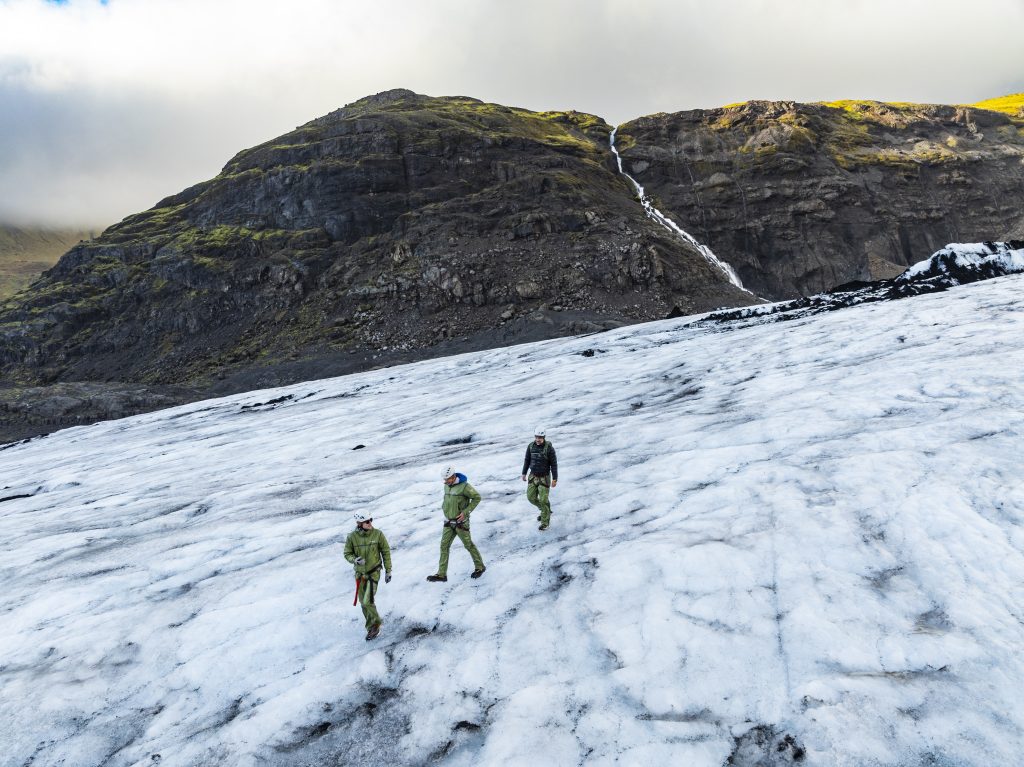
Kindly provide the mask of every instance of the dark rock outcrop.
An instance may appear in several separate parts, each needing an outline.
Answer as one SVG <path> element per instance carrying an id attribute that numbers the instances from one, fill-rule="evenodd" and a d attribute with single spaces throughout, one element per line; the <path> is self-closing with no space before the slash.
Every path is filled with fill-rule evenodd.
<path id="1" fill-rule="evenodd" d="M 806 750 L 793 735 L 784 732 L 771 725 L 757 725 L 741 736 L 735 738 L 735 745 L 725 764 L 729 767 L 791 767 L 805 762 Z"/>
<path id="2" fill-rule="evenodd" d="M 73 382 L 54 384 L 42 387 L 0 387 L 0 443 L 27 438 L 74 426 L 86 425 L 97 421 L 114 419 L 168 407 L 199 398 L 201 392 L 184 388 L 108 382 L 102 383 L 82 383 Z"/>
<path id="3" fill-rule="evenodd" d="M 1014 240 L 1019 241 L 1024 240 L 1024 216 L 1016 224 L 1007 231 L 1001 239 L 1006 240 Z"/>
<path id="4" fill-rule="evenodd" d="M 762 296 L 777 300 L 816 293 L 849 281 L 889 278 L 951 242 L 976 242 L 1002 237 L 1019 218 L 1024 198 L 1024 116 L 968 107 L 842 102 L 829 105 L 755 101 L 730 107 L 655 115 L 634 120 L 618 129 L 625 168 L 657 198 L 657 206 L 736 269 L 745 285 Z"/>

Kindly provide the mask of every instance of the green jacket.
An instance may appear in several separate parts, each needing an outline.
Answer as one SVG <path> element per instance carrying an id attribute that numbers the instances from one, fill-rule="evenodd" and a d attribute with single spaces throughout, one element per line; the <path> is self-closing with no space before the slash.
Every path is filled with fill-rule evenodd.
<path id="1" fill-rule="evenodd" d="M 368 575 L 375 580 L 379 580 L 380 567 L 382 562 L 385 571 L 390 572 L 392 568 L 389 544 L 383 533 L 377 529 L 366 530 L 358 529 L 348 535 L 345 543 L 344 554 L 345 560 L 354 565 L 356 576 L 363 576 Z M 358 557 L 362 557 L 365 561 L 363 565 L 355 565 L 354 560 Z"/>
<path id="2" fill-rule="evenodd" d="M 455 519 L 462 513 L 466 522 L 467 524 L 471 513 L 481 501 L 481 495 L 465 480 L 453 485 L 445 485 L 442 509 L 446 519 Z"/>

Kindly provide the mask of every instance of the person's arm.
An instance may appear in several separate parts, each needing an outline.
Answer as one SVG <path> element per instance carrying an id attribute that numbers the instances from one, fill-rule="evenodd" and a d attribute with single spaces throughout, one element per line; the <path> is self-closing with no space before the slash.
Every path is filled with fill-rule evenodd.
<path id="1" fill-rule="evenodd" d="M 379 537 L 379 547 L 385 571 L 387 574 L 391 574 L 392 566 L 390 548 L 387 539 L 382 532 Z"/>
<path id="2" fill-rule="evenodd" d="M 356 556 L 353 538 L 350 534 L 346 540 L 344 551 L 344 557 L 349 563 L 354 565 Z"/>
<path id="3" fill-rule="evenodd" d="M 471 513 L 475 509 L 482 499 L 481 495 L 470 485 L 468 483 L 464 494 L 469 500 L 469 502 L 465 509 L 463 509 L 462 514 L 467 521 Z"/>
<path id="4" fill-rule="evenodd" d="M 522 471 L 522 475 L 524 479 L 528 472 L 530 465 L 530 447 L 527 445 L 525 459 Z"/>
<path id="5" fill-rule="evenodd" d="M 552 481 L 557 482 L 558 478 L 557 459 L 555 449 L 551 444 L 549 451 L 549 463 Z"/>

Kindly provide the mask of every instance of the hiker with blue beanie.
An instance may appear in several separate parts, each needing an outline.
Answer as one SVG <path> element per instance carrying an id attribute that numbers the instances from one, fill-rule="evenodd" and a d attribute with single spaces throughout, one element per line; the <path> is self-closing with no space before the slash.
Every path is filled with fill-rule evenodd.
<path id="1" fill-rule="evenodd" d="M 466 476 L 449 467 L 443 471 L 445 488 L 442 509 L 445 519 L 440 548 L 440 559 L 437 573 L 426 578 L 430 582 L 446 582 L 450 547 L 457 536 L 472 557 L 475 568 L 470 577 L 479 578 L 486 570 L 481 555 L 471 539 L 469 524 L 469 516 L 481 501 L 481 496 L 468 482 Z"/>

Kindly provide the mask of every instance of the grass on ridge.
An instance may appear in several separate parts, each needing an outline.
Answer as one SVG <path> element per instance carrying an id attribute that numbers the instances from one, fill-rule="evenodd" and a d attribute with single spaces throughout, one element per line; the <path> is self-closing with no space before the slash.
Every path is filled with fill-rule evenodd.
<path id="1" fill-rule="evenodd" d="M 1018 93 L 982 101 L 969 105 L 976 108 L 1001 112 L 1013 115 L 1019 115 L 1024 108 L 1024 93 Z"/>

